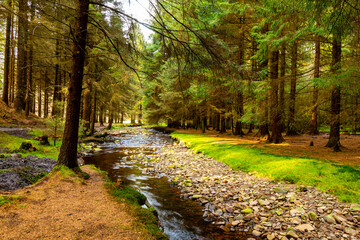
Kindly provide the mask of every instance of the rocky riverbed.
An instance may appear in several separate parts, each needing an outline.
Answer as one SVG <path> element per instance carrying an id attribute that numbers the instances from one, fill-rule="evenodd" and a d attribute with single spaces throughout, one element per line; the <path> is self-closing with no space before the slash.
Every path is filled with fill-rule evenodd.
<path id="1" fill-rule="evenodd" d="M 292 184 L 279 183 L 269 180 L 259 178 L 243 172 L 235 172 L 226 165 L 201 154 L 197 154 L 181 145 L 167 146 L 164 151 L 158 154 L 150 161 L 143 161 L 149 166 L 143 172 L 150 174 L 166 175 L 171 183 L 178 185 L 182 190 L 181 198 L 191 198 L 203 205 L 204 218 L 219 226 L 224 231 L 250 231 L 256 237 L 272 240 L 273 239 L 360 239 L 360 206 L 356 204 L 347 204 L 338 202 L 334 196 L 322 192 L 313 187 L 299 186 Z"/>
<path id="2" fill-rule="evenodd" d="M 0 192 L 5 192 L 11 190 L 19 189 L 32 184 L 51 171 L 51 170 L 56 163 L 56 160 L 49 158 L 40 158 L 31 155 L 24 157 L 20 154 L 11 154 L 11 156 L 0 155 Z"/>

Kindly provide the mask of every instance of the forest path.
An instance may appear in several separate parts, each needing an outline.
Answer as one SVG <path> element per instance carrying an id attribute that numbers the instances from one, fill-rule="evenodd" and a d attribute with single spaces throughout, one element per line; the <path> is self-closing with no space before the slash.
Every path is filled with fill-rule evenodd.
<path id="1" fill-rule="evenodd" d="M 221 134 L 215 131 L 211 130 L 205 132 L 204 136 L 211 138 L 218 143 L 223 143 L 244 146 L 242 147 L 256 148 L 260 149 L 267 153 L 295 157 L 303 157 L 334 161 L 339 164 L 360 166 L 360 135 L 340 135 L 342 147 L 341 152 L 334 152 L 332 148 L 325 147 L 330 135 L 326 134 L 312 135 L 304 134 L 293 136 L 284 136 L 285 142 L 278 144 L 270 144 L 266 143 L 266 139 L 261 139 L 255 135 L 256 132 L 249 135 L 245 135 L 241 137 L 232 135 L 230 130 L 228 133 Z M 203 134 L 201 130 L 187 129 L 171 129 L 180 133 Z M 314 146 L 310 146 L 310 142 L 313 142 Z"/>
<path id="2" fill-rule="evenodd" d="M 58 172 L 54 175 L 41 181 L 36 184 L 14 192 L 16 194 L 20 196 L 19 202 L 9 205 L 0 207 L 0 239 L 151 239 L 152 237 L 145 234 L 137 227 L 136 219 L 129 214 L 125 205 L 117 202 L 110 196 L 105 187 L 103 177 L 89 166 L 85 166 L 81 169 L 90 175 L 90 179 L 83 181 L 75 177 L 62 175 Z"/>

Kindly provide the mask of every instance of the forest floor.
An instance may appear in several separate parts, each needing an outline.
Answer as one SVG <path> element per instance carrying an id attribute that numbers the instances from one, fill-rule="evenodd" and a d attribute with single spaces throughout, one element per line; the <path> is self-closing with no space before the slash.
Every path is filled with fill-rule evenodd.
<path id="1" fill-rule="evenodd" d="M 204 135 L 201 130 L 189 129 L 171 129 L 180 133 L 199 134 L 209 137 L 218 139 L 218 143 L 222 143 L 238 145 L 249 148 L 257 148 L 267 153 L 286 156 L 314 158 L 333 161 L 339 164 L 360 166 L 360 135 L 341 135 L 341 143 L 342 145 L 341 152 L 334 152 L 332 148 L 325 147 L 329 137 L 329 135 L 324 133 L 317 135 L 304 134 L 295 136 L 284 136 L 285 142 L 278 144 L 270 144 L 266 143 L 266 139 L 261 139 L 255 135 L 255 133 L 241 137 L 232 135 L 230 132 L 222 134 L 213 130 L 207 131 Z M 311 141 L 313 142 L 314 146 L 310 146 Z"/>
<path id="2" fill-rule="evenodd" d="M 87 172 L 91 177 L 87 180 L 80 179 L 74 175 L 65 174 L 60 171 L 46 177 L 36 184 L 16 191 L 8 197 L 9 203 L 3 204 L 0 208 L 0 239 L 153 239 L 153 237 L 143 230 L 143 226 L 131 214 L 128 205 L 116 202 L 110 195 L 104 185 L 104 180 L 100 173 L 88 166 L 83 166 L 82 170 Z"/>

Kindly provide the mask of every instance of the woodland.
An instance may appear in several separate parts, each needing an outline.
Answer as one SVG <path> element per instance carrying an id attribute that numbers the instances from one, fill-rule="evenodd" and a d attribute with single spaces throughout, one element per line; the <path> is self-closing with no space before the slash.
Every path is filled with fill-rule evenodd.
<path id="1" fill-rule="evenodd" d="M 129 119 L 131 123 L 166 124 L 170 127 L 200 129 L 204 132 L 211 128 L 221 133 L 229 132 L 240 137 L 256 131 L 259 137 L 267 137 L 268 143 L 282 143 L 284 135 L 290 136 L 305 133 L 318 134 L 320 129 L 331 132 L 326 146 L 341 152 L 340 132 L 357 134 L 360 130 L 360 87 L 359 83 L 360 45 L 360 6 L 358 0 L 285 0 L 237 1 L 219 0 L 215 1 L 161 0 L 150 1 L 151 22 L 142 22 L 125 13 L 122 7 L 128 1 L 104 0 L 2 0 L 0 4 L 1 47 L 1 97 L 5 104 L 26 115 L 33 114 L 65 125 L 58 163 L 73 168 L 77 167 L 76 156 L 78 134 L 92 135 L 95 123 L 111 125 Z M 153 30 L 150 40 L 146 40 L 140 29 L 140 25 Z"/>

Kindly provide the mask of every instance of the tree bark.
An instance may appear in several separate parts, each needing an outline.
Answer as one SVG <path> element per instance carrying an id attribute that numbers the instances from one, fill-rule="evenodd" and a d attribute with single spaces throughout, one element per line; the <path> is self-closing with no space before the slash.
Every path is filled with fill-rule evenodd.
<path id="1" fill-rule="evenodd" d="M 225 113 L 222 113 L 220 119 L 220 133 L 226 133 L 226 122 Z"/>
<path id="2" fill-rule="evenodd" d="M 80 108 L 81 95 L 85 56 L 87 28 L 89 9 L 89 0 L 77 0 L 77 16 L 75 24 L 75 38 L 73 44 L 73 52 L 71 72 L 71 77 L 69 82 L 68 95 L 68 102 L 66 112 L 66 116 L 65 127 L 63 137 L 63 141 L 57 163 L 57 165 L 64 165 L 70 168 L 78 168 L 77 155 L 78 131 L 79 126 Z"/>
<path id="3" fill-rule="evenodd" d="M 90 131 L 90 135 L 93 135 L 94 134 L 96 118 L 96 107 L 97 109 L 96 102 L 97 100 L 96 95 L 96 88 L 94 88 L 93 93 L 92 100 L 93 98 L 92 102 L 93 102 L 92 104 L 93 108 L 91 112 L 91 118 Z"/>
<path id="4" fill-rule="evenodd" d="M 111 112 L 109 117 L 108 126 L 105 128 L 109 130 L 112 128 L 113 120 L 113 113 Z"/>
<path id="5" fill-rule="evenodd" d="M 57 38 L 56 43 L 55 56 L 57 61 L 55 65 L 55 77 L 53 91 L 53 102 L 52 111 L 51 115 L 54 116 L 58 115 L 59 111 L 59 103 L 61 100 L 61 93 L 60 95 L 61 88 L 61 84 L 59 68 L 59 63 L 58 65 L 59 57 L 59 41 Z"/>
<path id="6" fill-rule="evenodd" d="M 280 128 L 282 132 L 285 130 L 285 82 L 286 62 L 286 46 L 283 42 L 280 54 L 279 62 L 280 68 L 279 88 L 279 108 L 281 120 L 280 124 Z"/>
<path id="7" fill-rule="evenodd" d="M 42 86 L 41 78 L 38 83 L 38 116 L 41 117 L 42 109 L 42 93 L 41 88 L 42 90 L 41 84 Z"/>
<path id="8" fill-rule="evenodd" d="M 25 96 L 26 98 L 27 75 L 27 38 L 28 22 L 27 18 L 28 6 L 28 0 L 19 0 L 18 21 L 18 45 L 17 49 L 18 53 L 17 68 L 16 91 L 15 102 L 15 110 L 18 112 L 25 109 L 26 105 Z"/>
<path id="9" fill-rule="evenodd" d="M 279 51 L 272 51 L 271 53 L 270 70 L 270 88 L 271 86 L 270 95 L 270 99 L 271 109 L 270 107 L 272 122 L 272 132 L 270 137 L 267 142 L 274 143 L 280 143 L 284 140 L 282 136 L 280 126 L 281 120 L 278 101 L 278 89 L 279 85 L 278 78 L 278 67 Z"/>
<path id="10" fill-rule="evenodd" d="M 46 72 L 44 80 L 44 118 L 47 118 L 49 113 L 49 92 L 48 94 L 49 88 L 49 84 L 50 80 L 48 76 L 48 72 Z"/>
<path id="11" fill-rule="evenodd" d="M 91 84 L 89 81 L 88 86 L 88 87 L 84 89 L 83 106 L 83 111 L 82 118 L 85 122 L 84 124 L 85 132 L 87 132 L 90 128 L 91 107 Z"/>
<path id="12" fill-rule="evenodd" d="M 297 135 L 295 124 L 295 112 L 296 94 L 296 90 L 297 70 L 297 56 L 298 46 L 297 41 L 295 41 L 291 49 L 291 73 L 290 92 L 289 111 L 289 115 L 288 119 L 287 132 L 286 134 L 289 136 L 293 135 Z"/>
<path id="13" fill-rule="evenodd" d="M 5 46 L 4 57 L 4 73 L 3 90 L 2 101 L 7 105 L 9 105 L 9 88 L 10 68 L 10 55 L 11 35 L 11 30 L 12 20 L 11 13 L 9 12 L 7 13 L 6 24 Z M 8 0 L 7 3 L 9 8 L 12 9 L 12 0 Z"/>
<path id="14" fill-rule="evenodd" d="M 340 143 L 340 112 L 341 102 L 340 104 L 341 96 L 341 91 L 339 85 L 333 84 L 332 88 L 331 99 L 331 124 L 329 140 L 325 147 L 333 147 L 335 151 L 340 151 L 341 144 Z M 340 68 L 341 58 L 341 39 L 342 38 L 338 37 L 333 40 L 332 47 L 332 65 L 331 72 L 335 75 Z"/>
<path id="15" fill-rule="evenodd" d="M 33 107 L 32 106 L 34 96 L 33 87 L 34 89 L 33 82 L 33 48 L 32 39 L 31 34 L 28 43 L 28 66 L 29 64 L 28 71 L 27 81 L 26 98 L 26 105 L 25 110 L 26 116 L 28 116 Z M 33 26 L 32 20 L 33 21 L 34 20 L 35 12 L 35 1 L 33 0 L 31 3 L 30 14 L 31 12 L 31 21 L 29 25 L 29 31 L 32 32 Z"/>
<path id="16" fill-rule="evenodd" d="M 311 124 L 310 134 L 314 135 L 319 134 L 318 127 L 318 102 L 317 104 L 318 98 L 318 87 L 316 83 L 315 82 L 313 89 L 312 110 L 311 108 L 312 113 Z M 315 51 L 314 70 L 314 78 L 316 79 L 320 77 L 320 60 L 321 48 L 319 36 L 316 37 L 315 47 Z"/>
<path id="17" fill-rule="evenodd" d="M 100 126 L 104 126 L 104 121 L 103 123 L 104 115 L 103 107 L 100 106 L 99 120 Z"/>

